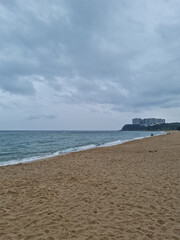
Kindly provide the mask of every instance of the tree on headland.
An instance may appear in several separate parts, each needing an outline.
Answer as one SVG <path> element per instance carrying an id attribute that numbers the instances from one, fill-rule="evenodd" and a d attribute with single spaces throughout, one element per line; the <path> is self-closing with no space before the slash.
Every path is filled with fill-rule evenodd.
<path id="1" fill-rule="evenodd" d="M 127 124 L 123 126 L 122 131 L 170 131 L 179 130 L 180 132 L 180 122 L 175 122 L 173 123 L 167 123 L 159 124 L 148 126 L 143 126 L 135 124 Z"/>

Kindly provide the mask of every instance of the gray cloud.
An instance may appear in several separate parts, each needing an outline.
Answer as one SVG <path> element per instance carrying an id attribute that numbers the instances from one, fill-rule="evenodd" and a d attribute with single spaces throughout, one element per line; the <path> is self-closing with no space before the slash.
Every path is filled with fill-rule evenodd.
<path id="1" fill-rule="evenodd" d="M 139 0 L 132 1 L 128 0 L 115 0 L 109 1 L 99 0 L 83 1 L 66 0 L 40 1 L 29 0 L 25 2 L 21 0 L 14 1 L 1 1 L 0 6 L 1 15 L 0 38 L 0 88 L 12 94 L 37 95 L 34 83 L 39 79 L 54 89 L 60 101 L 71 104 L 100 104 L 110 106 L 112 110 L 123 111 L 128 109 L 132 111 L 156 107 L 169 108 L 174 105 L 179 106 L 180 102 L 180 72 L 179 68 L 180 60 L 180 4 L 178 0 L 172 1 Z"/>
<path id="2" fill-rule="evenodd" d="M 39 120 L 43 119 L 50 120 L 57 118 L 57 116 L 52 114 L 48 114 L 44 115 L 33 115 L 28 117 L 27 120 Z"/>

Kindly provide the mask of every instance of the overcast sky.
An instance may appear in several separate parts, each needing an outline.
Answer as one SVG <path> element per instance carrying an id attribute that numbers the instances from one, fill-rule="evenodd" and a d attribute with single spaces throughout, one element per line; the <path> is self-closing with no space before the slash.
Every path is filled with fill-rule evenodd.
<path id="1" fill-rule="evenodd" d="M 180 0 L 25 0 L 0 0 L 0 130 L 11 129 L 74 129 L 101 130 L 120 129 L 126 123 L 131 123 L 131 119 L 135 117 L 156 117 L 165 118 L 167 122 L 180 121 Z"/>

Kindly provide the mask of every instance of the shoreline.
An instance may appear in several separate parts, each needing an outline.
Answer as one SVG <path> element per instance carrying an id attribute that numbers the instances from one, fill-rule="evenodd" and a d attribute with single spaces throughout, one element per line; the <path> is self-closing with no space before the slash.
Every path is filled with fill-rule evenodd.
<path id="1" fill-rule="evenodd" d="M 3 240 L 10 239 L 14 240 L 29 239 L 37 240 L 44 239 L 91 240 L 89 239 L 102 240 L 108 239 L 117 240 L 141 239 L 148 240 L 152 239 L 157 240 L 171 239 L 178 240 L 180 231 L 178 219 L 180 206 L 179 201 L 179 195 L 180 145 L 180 132 L 171 132 L 171 135 L 166 134 L 127 142 L 116 146 L 90 149 L 85 151 L 75 152 L 46 159 L 36 161 L 25 164 L 21 164 L 5 166 L 0 168 L 0 238 Z"/>
<path id="2" fill-rule="evenodd" d="M 128 142 L 144 139 L 146 138 L 158 136 L 166 134 L 166 132 L 164 131 L 159 131 L 162 132 L 158 134 L 153 136 L 149 135 L 151 136 L 140 137 L 128 140 L 118 140 L 111 142 L 106 143 L 99 145 L 91 144 L 95 146 L 91 147 L 86 146 L 88 145 L 77 147 L 77 149 L 70 151 L 63 150 L 64 152 L 57 151 L 58 153 L 59 154 L 54 153 L 43 156 L 33 156 L 28 158 L 24 158 L 20 160 L 10 160 L 6 162 L 0 162 L 0 168 L 3 167 L 15 165 L 21 164 L 25 164 L 37 161 L 39 161 L 52 158 L 55 157 L 64 155 L 77 152 L 81 152 L 92 149 L 99 148 L 110 147 L 120 145 L 125 143 Z"/>

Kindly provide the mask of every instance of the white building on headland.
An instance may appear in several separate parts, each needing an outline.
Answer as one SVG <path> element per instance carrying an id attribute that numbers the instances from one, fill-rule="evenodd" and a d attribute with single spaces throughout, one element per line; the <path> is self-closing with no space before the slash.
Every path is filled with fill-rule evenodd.
<path id="1" fill-rule="evenodd" d="M 147 126 L 145 127 L 154 125 L 158 124 L 162 124 L 165 123 L 165 119 L 153 118 L 147 118 L 143 119 L 139 118 L 134 118 L 136 119 L 132 119 L 132 124 L 138 124 L 136 125 Z"/>

